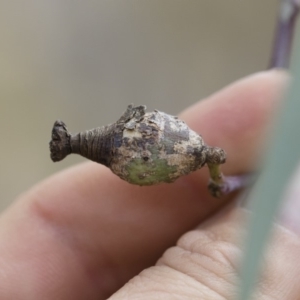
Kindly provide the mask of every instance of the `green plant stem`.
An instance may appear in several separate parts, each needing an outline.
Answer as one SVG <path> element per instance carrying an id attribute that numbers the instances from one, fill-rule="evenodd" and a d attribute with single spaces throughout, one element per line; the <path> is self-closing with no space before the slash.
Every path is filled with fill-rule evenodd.
<path id="1" fill-rule="evenodd" d="M 249 201 L 252 205 L 253 213 L 245 248 L 244 260 L 242 265 L 241 276 L 240 293 L 238 299 L 243 300 L 253 299 L 254 289 L 258 279 L 260 269 L 265 246 L 271 231 L 273 220 L 282 199 L 283 192 L 293 171 L 299 159 L 299 143 L 297 138 L 299 125 L 299 118 L 298 114 L 300 106 L 299 98 L 300 66 L 300 56 L 296 54 L 295 65 L 293 73 L 295 79 L 293 83 L 287 99 L 285 108 L 280 118 L 275 137 L 271 150 L 266 159 L 266 166 L 263 170 L 259 180 L 251 193 Z M 299 14 L 300 0 L 282 0 L 280 8 L 278 22 L 270 68 L 288 68 L 290 60 L 296 22 Z M 300 49 L 300 40 L 298 39 L 297 48 L 299 54 Z"/>

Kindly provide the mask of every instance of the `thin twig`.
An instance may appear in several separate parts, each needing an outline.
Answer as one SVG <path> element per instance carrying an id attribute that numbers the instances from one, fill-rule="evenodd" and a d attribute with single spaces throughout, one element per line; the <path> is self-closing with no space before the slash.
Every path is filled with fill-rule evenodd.
<path id="1" fill-rule="evenodd" d="M 281 3 L 278 16 L 278 19 L 273 48 L 270 65 L 270 68 L 289 68 L 290 59 L 296 21 L 299 13 L 300 0 L 282 0 Z"/>
<path id="2" fill-rule="evenodd" d="M 276 29 L 275 35 L 270 64 L 270 68 L 289 68 L 290 59 L 291 55 L 291 51 L 293 42 L 296 23 L 300 8 L 300 0 L 282 0 L 279 9 L 278 19 Z M 237 190 L 247 186 L 252 182 L 254 182 L 255 174 L 249 174 L 233 176 L 223 176 L 221 185 L 218 185 L 218 193 L 227 194 L 235 190 Z M 211 190 L 215 189 L 216 184 L 212 181 L 209 186 Z"/>

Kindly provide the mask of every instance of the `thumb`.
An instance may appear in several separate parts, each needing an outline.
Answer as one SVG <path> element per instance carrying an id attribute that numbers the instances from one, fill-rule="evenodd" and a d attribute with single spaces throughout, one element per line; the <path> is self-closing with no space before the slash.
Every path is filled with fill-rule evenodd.
<path id="1" fill-rule="evenodd" d="M 112 300 L 125 299 L 204 299 L 234 299 L 237 295 L 239 275 L 239 267 L 243 249 L 243 242 L 246 232 L 246 221 L 251 213 L 239 205 L 233 203 L 218 214 L 200 226 L 182 236 L 175 247 L 168 249 L 155 266 L 144 271 L 130 281 L 120 290 L 110 298 Z M 297 281 L 300 275 L 300 262 L 299 258 L 300 242 L 299 236 L 279 225 L 274 225 L 274 234 L 265 254 L 263 269 L 254 299 L 299 299 L 300 288 Z"/>

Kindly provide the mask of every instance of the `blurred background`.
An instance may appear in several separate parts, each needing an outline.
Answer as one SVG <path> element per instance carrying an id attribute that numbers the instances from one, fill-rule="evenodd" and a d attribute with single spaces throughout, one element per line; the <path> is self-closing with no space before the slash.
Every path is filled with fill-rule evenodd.
<path id="1" fill-rule="evenodd" d="M 178 114 L 181 110 L 243 76 L 265 69 L 268 64 L 276 19 L 278 1 L 270 0 L 105 0 L 68 1 L 47 0 L 3 0 L 0 6 L 0 35 L 1 39 L 0 56 L 0 135 L 0 211 L 8 206 L 16 196 L 44 178 L 60 170 L 83 160 L 75 155 L 55 165 L 50 159 L 48 144 L 53 123 L 57 119 L 64 120 L 70 130 L 75 132 L 114 122 L 121 114 L 129 103 L 145 104 L 149 110 L 158 109 L 171 114 Z"/>

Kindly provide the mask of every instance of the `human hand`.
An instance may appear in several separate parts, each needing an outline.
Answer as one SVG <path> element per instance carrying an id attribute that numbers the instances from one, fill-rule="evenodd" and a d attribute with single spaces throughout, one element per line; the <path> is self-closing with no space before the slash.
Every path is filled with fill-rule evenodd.
<path id="1" fill-rule="evenodd" d="M 62 172 L 46 180 L 19 197 L 18 201 L 2 214 L 0 221 L 0 299 L 63 299 L 105 299 L 114 292 L 113 299 L 233 299 L 236 290 L 238 277 L 238 264 L 242 249 L 240 239 L 244 234 L 243 222 L 249 213 L 241 206 L 236 204 L 235 195 L 230 195 L 220 200 L 212 198 L 207 191 L 208 171 L 204 168 L 173 183 L 149 187 L 137 187 L 124 182 L 115 176 L 106 168 L 94 163 L 85 163 Z M 188 109 L 181 114 L 181 118 L 194 130 L 200 133 L 208 144 L 223 147 L 229 157 L 223 169 L 225 175 L 235 175 L 253 171 L 262 148 L 261 144 L 267 128 L 276 111 L 279 95 L 286 80 L 285 75 L 277 70 L 258 74 L 242 80 Z M 277 225 L 273 248 L 267 256 L 267 266 L 261 280 L 257 299 L 297 299 L 299 292 L 296 280 L 300 274 L 300 261 L 298 255 L 300 248 L 300 231 L 297 235 Z M 132 278 L 131 282 L 121 287 Z M 226 208 L 221 207 L 230 202 Z"/>

